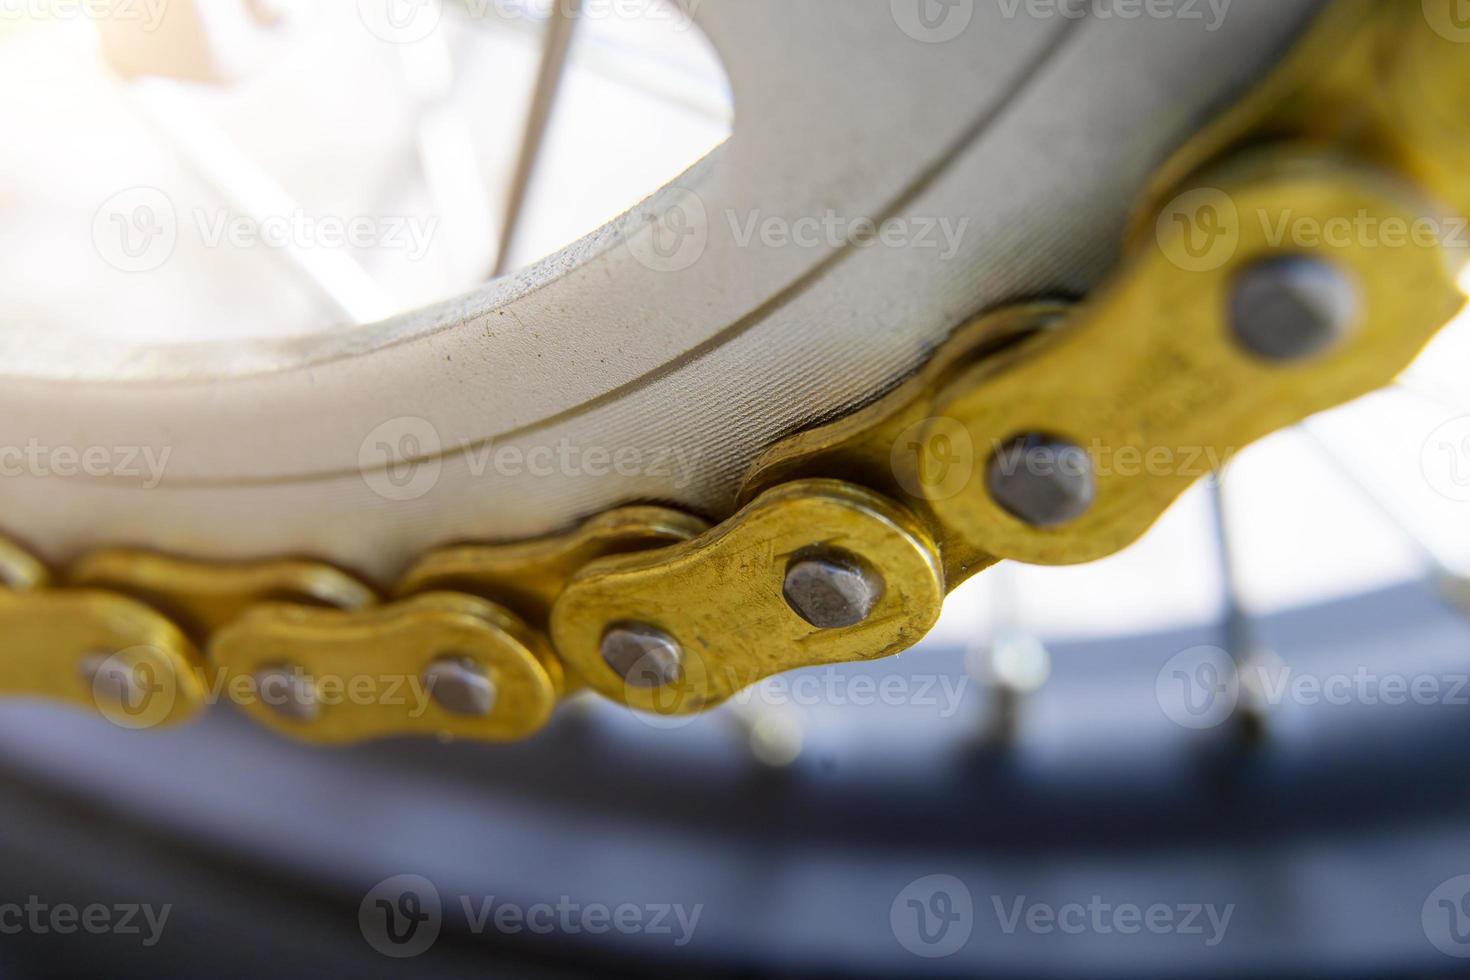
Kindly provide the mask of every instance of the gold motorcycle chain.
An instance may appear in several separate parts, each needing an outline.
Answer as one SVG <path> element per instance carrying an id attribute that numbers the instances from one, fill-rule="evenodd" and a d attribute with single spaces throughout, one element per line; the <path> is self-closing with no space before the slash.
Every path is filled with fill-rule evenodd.
<path id="1" fill-rule="evenodd" d="M 1247 98 L 1174 156 L 1147 187 L 1113 278 L 1082 305 L 1037 303 L 991 312 L 958 329 L 913 378 L 854 414 L 775 444 L 747 472 L 735 515 L 715 526 L 667 507 L 629 507 L 602 514 L 566 534 L 523 544 L 450 546 L 422 556 L 386 598 L 355 577 L 316 561 L 277 560 L 225 566 L 136 551 L 108 550 L 85 556 L 55 578 L 24 549 L 0 542 L 0 634 L 8 637 L 0 688 L 7 695 L 72 701 L 132 729 L 182 723 L 223 698 L 287 736 L 338 744 L 404 733 L 510 741 L 540 730 L 561 698 L 584 687 L 638 710 L 682 715 L 710 708 L 763 678 L 796 668 L 888 657 L 913 645 L 934 625 L 947 591 L 1001 559 L 1058 565 L 1096 560 L 1134 542 L 1199 475 L 1180 459 L 1217 459 L 1277 429 L 1389 383 L 1464 303 L 1441 229 L 1470 212 L 1470 32 L 1452 18 L 1455 1 L 1352 0 L 1331 5 L 1285 63 Z M 402 695 L 405 683 L 431 695 L 424 700 Z"/>

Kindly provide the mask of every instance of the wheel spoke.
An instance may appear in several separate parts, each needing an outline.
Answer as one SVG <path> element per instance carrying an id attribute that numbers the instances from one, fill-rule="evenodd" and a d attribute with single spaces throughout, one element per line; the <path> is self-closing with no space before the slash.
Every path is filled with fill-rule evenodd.
<path id="1" fill-rule="evenodd" d="M 989 693 L 981 742 L 1000 749 L 1014 744 L 1018 736 L 1026 699 L 1041 688 L 1050 674 L 1051 664 L 1049 653 L 1040 638 L 1024 624 L 1019 613 L 1019 599 L 1013 564 L 1004 563 L 988 573 L 987 580 L 991 587 L 990 605 L 995 612 L 995 622 L 989 642 L 972 647 L 967 657 L 968 672 Z"/>
<path id="2" fill-rule="evenodd" d="M 519 153 L 508 192 L 500 238 L 491 278 L 507 271 L 527 197 L 567 64 L 581 0 L 558 0 L 552 4 L 545 31 L 542 55 Z"/>
<path id="3" fill-rule="evenodd" d="M 799 759 L 803 750 L 807 726 L 806 713 L 796 706 L 762 703 L 760 689 L 751 691 L 750 700 L 731 702 L 722 716 L 732 725 L 732 731 L 741 741 L 750 758 L 765 768 L 779 770 L 793 766 Z"/>
<path id="4" fill-rule="evenodd" d="M 1216 472 L 1207 482 L 1211 499 L 1212 530 L 1216 543 L 1216 555 L 1223 588 L 1225 609 L 1223 627 L 1226 650 L 1235 667 L 1238 685 L 1235 732 L 1242 741 L 1253 742 L 1263 734 L 1266 723 L 1266 704 L 1260 685 L 1256 683 L 1259 671 L 1266 669 L 1275 658 L 1262 642 L 1255 621 L 1243 599 L 1237 549 L 1231 527 L 1225 485 L 1226 471 Z"/>
<path id="5" fill-rule="evenodd" d="M 399 46 L 400 63 L 405 80 L 417 104 L 416 143 L 420 169 L 445 236 L 444 260 L 454 289 L 471 288 L 481 283 L 485 267 L 494 259 L 493 211 L 484 175 L 480 168 L 471 123 L 453 101 L 454 71 L 453 58 L 443 31 L 436 31 L 419 43 Z"/>
<path id="6" fill-rule="evenodd" d="M 167 82 L 142 82 L 132 88 L 142 115 L 202 180 L 235 209 L 259 223 L 303 212 L 303 208 L 274 177 L 257 164 L 204 113 L 198 111 Z M 352 324 L 377 322 L 396 312 L 390 298 L 356 261 L 340 250 L 304 247 L 288 238 L 279 249 L 270 249 L 284 257 L 289 268 L 331 306 L 338 316 Z"/>

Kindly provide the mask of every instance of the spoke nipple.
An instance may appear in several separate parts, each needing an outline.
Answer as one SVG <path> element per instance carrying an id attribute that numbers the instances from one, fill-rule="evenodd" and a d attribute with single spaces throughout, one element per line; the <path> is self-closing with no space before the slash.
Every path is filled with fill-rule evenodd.
<path id="1" fill-rule="evenodd" d="M 1030 434 L 1013 439 L 996 453 L 988 466 L 987 483 L 990 494 L 999 506 L 1018 519 L 1039 528 L 1059 527 L 1078 519 L 1090 509 L 1096 498 L 1096 480 L 1091 459 L 1086 451 L 1071 442 L 1039 434 Z"/>
<path id="2" fill-rule="evenodd" d="M 602 658 L 627 684 L 642 688 L 659 688 L 679 681 L 682 676 L 683 653 L 676 641 L 659 629 L 642 623 L 629 623 L 612 627 L 604 634 L 601 645 Z"/>
<path id="3" fill-rule="evenodd" d="M 320 716 L 320 706 L 318 702 L 315 680 L 298 668 L 285 664 L 260 669 L 254 676 L 258 696 L 265 705 L 281 717 L 298 722 L 313 722 Z"/>
<path id="4" fill-rule="evenodd" d="M 464 717 L 485 717 L 491 714 L 496 700 L 496 688 L 484 668 L 472 658 L 450 654 L 435 660 L 424 672 L 423 681 L 433 700 L 447 712 Z"/>
<path id="5" fill-rule="evenodd" d="M 880 598 L 884 587 L 882 579 L 867 570 L 856 560 L 830 552 L 799 558 L 788 567 L 784 582 L 783 594 L 789 606 L 808 623 L 820 629 L 839 629 L 859 624 L 867 619 Z"/>
<path id="6" fill-rule="evenodd" d="M 1357 324 L 1360 312 L 1360 295 L 1350 275 L 1337 265 L 1314 257 L 1295 255 L 1261 259 L 1243 270 L 1235 282 L 1230 300 L 1231 327 L 1238 343 L 1252 353 L 1273 361 L 1297 361 L 1320 355 L 1344 339 Z"/>

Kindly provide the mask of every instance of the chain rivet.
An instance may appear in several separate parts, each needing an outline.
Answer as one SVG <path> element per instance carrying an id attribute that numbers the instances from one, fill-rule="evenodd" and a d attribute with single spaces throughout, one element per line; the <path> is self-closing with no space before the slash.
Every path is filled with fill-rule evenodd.
<path id="1" fill-rule="evenodd" d="M 683 653 L 676 641 L 659 629 L 642 623 L 631 623 L 612 627 L 604 634 L 601 645 L 601 653 L 604 660 L 629 685 L 644 688 L 659 688 L 678 681 L 682 675 Z"/>
<path id="2" fill-rule="evenodd" d="M 493 711 L 497 692 L 494 684 L 483 666 L 470 657 L 450 655 L 436 659 L 424 672 L 423 683 L 436 703 L 451 714 L 467 717 L 486 717 Z"/>
<path id="3" fill-rule="evenodd" d="M 1360 307 L 1358 291 L 1350 276 L 1336 264 L 1304 255 L 1289 255 L 1259 260 L 1242 271 L 1233 285 L 1230 303 L 1230 323 L 1235 338 L 1245 349 L 1268 360 L 1285 362 L 1303 360 L 1322 354 L 1340 342 L 1358 322 Z"/>
<path id="4" fill-rule="evenodd" d="M 1009 441 L 991 460 L 987 474 L 988 490 L 997 504 L 1013 516 L 1035 527 L 1044 528 L 1059 527 L 1079 518 L 1090 509 L 1096 498 L 1096 482 L 1092 461 L 1085 450 L 1068 441 L 1039 434 L 1029 434 Z"/>
<path id="5" fill-rule="evenodd" d="M 258 696 L 265 705 L 278 715 L 289 720 L 299 722 L 313 722 L 320 716 L 315 680 L 299 668 L 286 665 L 278 665 L 261 669 L 254 676 Z"/>
<path id="6" fill-rule="evenodd" d="M 859 624 L 868 618 L 883 593 L 883 580 L 846 556 L 832 552 L 815 554 L 795 560 L 788 568 L 784 580 L 783 595 L 791 609 L 811 625 L 823 630 L 845 628 Z"/>

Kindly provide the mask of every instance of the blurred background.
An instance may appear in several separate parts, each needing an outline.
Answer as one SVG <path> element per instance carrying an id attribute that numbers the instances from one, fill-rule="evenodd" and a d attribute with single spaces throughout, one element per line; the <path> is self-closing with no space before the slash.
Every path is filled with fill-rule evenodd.
<path id="1" fill-rule="evenodd" d="M 1204 479 L 1138 545 L 1107 561 L 1069 570 L 1001 566 L 958 591 L 926 644 L 893 660 L 778 677 L 699 719 L 645 718 L 587 696 L 571 700 L 543 735 L 517 746 L 392 742 L 332 752 L 286 742 L 221 706 L 184 731 L 133 734 L 62 708 L 10 703 L 0 707 L 0 963 L 5 976 L 381 975 L 773 974 L 1091 976 L 1455 975 L 1470 952 L 1470 738 L 1470 520 L 1470 397 L 1463 382 L 1470 328 L 1456 323 L 1396 386 L 1225 459 L 1198 461 Z M 62 374 L 77 346 L 303 336 L 415 309 L 544 259 L 623 212 L 720 144 L 736 109 L 718 57 L 681 11 L 652 2 L 571 18 L 553 3 L 223 3 L 161 22 L 138 0 L 134 16 L 97 19 L 66 3 L 5 4 L 0 22 L 0 124 L 17 137 L 0 142 L 1 353 Z M 146 249 L 112 252 L 83 235 L 122 187 L 136 198 L 136 242 L 163 201 L 177 218 L 170 262 L 148 270 Z M 298 215 L 312 233 L 264 250 L 216 220 L 225 206 L 236 216 Z M 336 215 L 373 216 L 358 242 L 313 248 Z M 96 932 L 53 911 L 109 909 Z"/>

